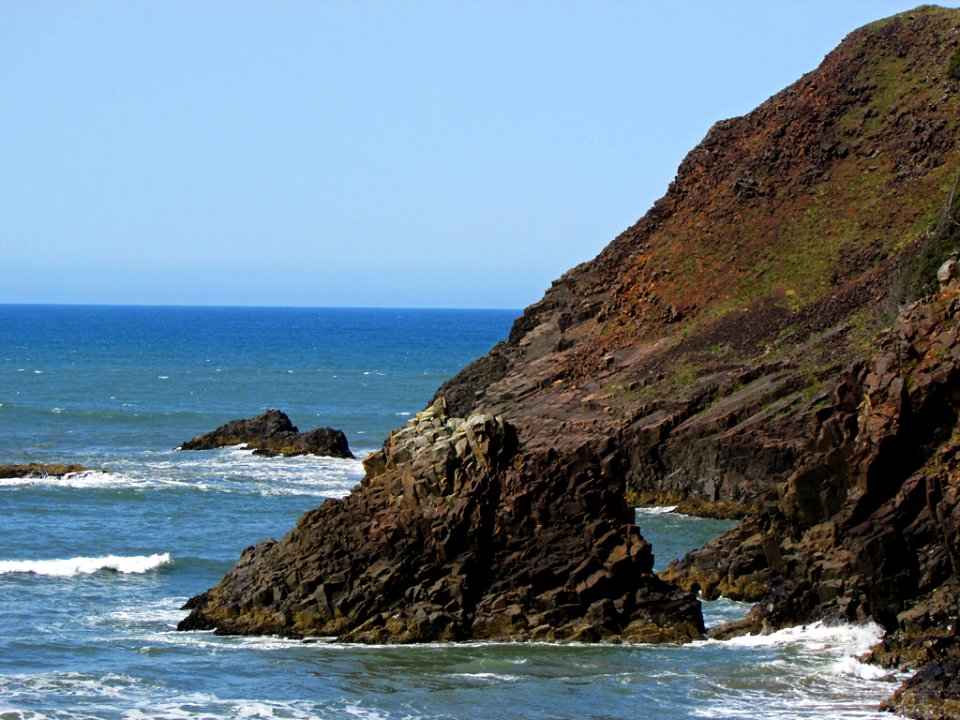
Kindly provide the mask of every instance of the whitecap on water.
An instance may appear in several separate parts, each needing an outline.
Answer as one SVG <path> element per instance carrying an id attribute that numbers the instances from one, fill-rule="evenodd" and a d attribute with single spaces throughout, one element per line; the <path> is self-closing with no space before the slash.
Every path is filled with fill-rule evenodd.
<path id="1" fill-rule="evenodd" d="M 884 632 L 883 628 L 875 623 L 870 623 L 863 625 L 852 625 L 848 624 L 830 625 L 819 621 L 808 625 L 794 627 L 767 634 L 739 636 L 723 642 L 731 646 L 756 647 L 767 647 L 785 645 L 796 645 L 812 651 L 836 650 L 845 654 L 861 655 L 883 638 Z"/>
<path id="2" fill-rule="evenodd" d="M 0 478 L 0 487 L 35 486 L 43 486 L 78 489 L 138 489 L 150 486 L 151 482 L 143 480 L 136 480 L 118 473 L 91 470 L 65 474 L 61 476 L 51 475 L 31 475 L 24 477 Z"/>
<path id="3" fill-rule="evenodd" d="M 125 574 L 142 574 L 172 562 L 169 552 L 147 556 L 125 556 L 77 557 L 66 559 L 36 560 L 0 560 L 0 575 L 9 574 L 30 574 L 55 577 L 69 577 L 109 570 Z"/>
<path id="4" fill-rule="evenodd" d="M 675 504 L 671 506 L 662 506 L 644 507 L 636 508 L 635 511 L 638 515 L 659 515 L 671 513 L 674 513 L 677 507 Z"/>
<path id="5" fill-rule="evenodd" d="M 858 658 L 883 637 L 883 628 L 873 623 L 862 625 L 831 625 L 818 622 L 762 635 L 747 635 L 724 641 L 709 640 L 691 644 L 690 649 L 725 648 L 733 651 L 723 666 L 711 674 L 709 688 L 702 693 L 701 702 L 692 714 L 696 717 L 753 719 L 760 717 L 776 720 L 791 718 L 881 718 L 890 716 L 874 710 L 881 698 L 893 692 L 892 676 L 886 671 L 860 662 Z"/>

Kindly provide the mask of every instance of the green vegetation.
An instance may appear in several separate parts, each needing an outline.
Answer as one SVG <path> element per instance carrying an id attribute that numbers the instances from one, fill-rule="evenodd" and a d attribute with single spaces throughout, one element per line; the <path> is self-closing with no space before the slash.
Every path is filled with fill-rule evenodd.
<path id="1" fill-rule="evenodd" d="M 960 79 L 960 46 L 959 44 L 952 54 L 948 62 L 946 72 L 947 76 L 954 79 Z"/>
<path id="2" fill-rule="evenodd" d="M 892 291 L 894 298 L 900 303 L 909 303 L 936 291 L 938 287 L 937 271 L 942 264 L 960 245 L 960 174 L 955 180 L 934 227 L 926 233 L 914 257 L 905 264 L 899 279 Z"/>

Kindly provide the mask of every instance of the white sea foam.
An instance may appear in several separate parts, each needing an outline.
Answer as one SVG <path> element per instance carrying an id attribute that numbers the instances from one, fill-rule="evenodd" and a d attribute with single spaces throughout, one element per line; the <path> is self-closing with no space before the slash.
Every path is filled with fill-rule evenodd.
<path id="1" fill-rule="evenodd" d="M 164 474 L 185 476 L 208 483 L 211 489 L 224 492 L 252 492 L 264 495 L 299 495 L 319 497 L 342 497 L 348 494 L 363 476 L 362 459 L 323 457 L 307 455 L 284 458 L 255 456 L 253 451 L 243 446 L 232 446 L 209 453 L 178 453 L 169 459 L 154 461 L 149 464 L 152 475 L 157 476 Z"/>
<path id="2" fill-rule="evenodd" d="M 691 644 L 695 647 L 721 646 L 747 653 L 730 657 L 729 664 L 743 664 L 743 675 L 749 677 L 749 682 L 732 684 L 723 678 L 707 693 L 707 699 L 692 712 L 695 717 L 785 720 L 789 718 L 873 718 L 890 717 L 874 710 L 879 699 L 893 691 L 890 674 L 882 669 L 862 663 L 857 659 L 883 637 L 883 629 L 873 623 L 862 625 L 829 625 L 819 622 L 763 635 L 748 635 L 725 641 L 709 641 Z M 724 675 L 741 675 L 729 667 Z"/>
<path id="3" fill-rule="evenodd" d="M 672 506 L 665 506 L 643 507 L 635 509 L 636 513 L 642 515 L 659 515 L 673 513 L 678 506 L 674 505 Z"/>
<path id="4" fill-rule="evenodd" d="M 75 711 L 62 706 L 57 708 L 56 717 L 70 720 L 97 717 L 121 717 L 131 720 L 169 720 L 189 718 L 212 720 L 235 718 L 263 719 L 288 718 L 295 720 L 310 720 L 320 717 L 329 717 L 328 707 L 309 701 L 281 701 L 261 699 L 223 698 L 208 692 L 171 693 L 169 688 L 126 675 L 108 674 L 101 676 L 69 672 L 56 672 L 33 675 L 20 674 L 0 676 L 3 700 L 0 704 L 0 717 L 22 720 L 50 717 L 46 714 L 20 709 L 17 705 L 49 706 L 48 698 L 69 699 L 78 707 Z M 365 711 L 358 703 L 341 701 L 330 707 L 336 717 L 381 718 L 386 717 Z"/>
<path id="5" fill-rule="evenodd" d="M 24 477 L 0 478 L 0 487 L 35 486 L 46 486 L 79 489 L 133 489 L 147 487 L 150 483 L 143 481 L 138 481 L 116 473 L 90 470 L 72 473 L 68 473 L 62 476 L 48 475 L 32 475 Z"/>
<path id="6" fill-rule="evenodd" d="M 130 627 L 141 627 L 149 625 L 163 625 L 173 628 L 184 618 L 185 613 L 181 608 L 187 598 L 183 597 L 167 598 L 157 601 L 124 606 L 118 609 L 105 613 L 97 613 L 95 620 Z"/>
<path id="7" fill-rule="evenodd" d="M 518 675 L 487 672 L 464 672 L 460 673 L 451 673 L 450 676 L 464 678 L 473 680 L 474 679 L 490 683 L 500 683 L 504 682 L 509 683 L 519 682 L 524 679 Z"/>
<path id="8" fill-rule="evenodd" d="M 0 575 L 9 574 L 31 574 L 56 577 L 68 577 L 84 574 L 89 574 L 104 570 L 111 570 L 125 574 L 140 574 L 148 572 L 171 562 L 171 557 L 169 553 L 146 556 L 75 557 L 68 559 L 40 560 L 25 560 L 21 561 L 9 560 L 0 561 Z"/>
<path id="9" fill-rule="evenodd" d="M 773 633 L 741 636 L 723 642 L 731 646 L 754 647 L 769 647 L 795 644 L 812 651 L 820 651 L 832 649 L 851 655 L 860 655 L 868 651 L 870 647 L 880 641 L 884 634 L 883 628 L 873 622 L 863 625 L 829 625 L 819 621 L 809 625 L 787 628 Z"/>

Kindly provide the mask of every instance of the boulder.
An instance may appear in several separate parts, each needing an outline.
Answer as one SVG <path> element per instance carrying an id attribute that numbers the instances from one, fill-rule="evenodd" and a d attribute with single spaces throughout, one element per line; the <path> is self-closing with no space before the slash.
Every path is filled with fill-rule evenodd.
<path id="1" fill-rule="evenodd" d="M 272 409 L 257 417 L 231 421 L 209 433 L 194 438 L 180 445 L 181 450 L 203 450 L 236 445 L 244 445 L 254 449 L 254 454 L 269 456 L 291 456 L 309 454 L 345 458 L 354 458 L 343 432 L 332 428 L 320 428 L 301 433 L 284 412 Z"/>

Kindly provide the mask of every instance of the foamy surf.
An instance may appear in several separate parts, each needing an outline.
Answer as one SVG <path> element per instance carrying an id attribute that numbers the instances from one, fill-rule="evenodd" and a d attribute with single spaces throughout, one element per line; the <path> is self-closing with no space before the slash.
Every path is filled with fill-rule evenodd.
<path id="1" fill-rule="evenodd" d="M 51 475 L 31 475 L 23 477 L 9 478 L 0 478 L 0 487 L 44 486 L 77 489 L 130 489 L 147 487 L 151 483 L 131 479 L 121 474 L 110 472 L 92 470 L 65 474 L 61 476 Z"/>
<path id="2" fill-rule="evenodd" d="M 884 630 L 876 623 L 831 625 L 818 622 L 763 635 L 748 635 L 724 641 L 712 640 L 691 644 L 705 650 L 710 647 L 730 649 L 728 675 L 743 676 L 734 684 L 725 681 L 709 693 L 708 702 L 694 711 L 695 717 L 785 720 L 789 718 L 815 718 L 838 717 L 868 719 L 890 716 L 874 710 L 879 699 L 892 692 L 895 687 L 889 672 L 878 667 L 862 663 L 858 658 L 883 638 Z M 743 672 L 736 672 L 736 665 L 743 666 Z"/>
<path id="3" fill-rule="evenodd" d="M 75 557 L 68 559 L 9 561 L 0 561 L 0 575 L 11 574 L 29 574 L 54 577 L 69 577 L 109 570 L 124 574 L 141 574 L 154 570 L 173 561 L 169 553 L 146 556 Z"/>
<path id="4" fill-rule="evenodd" d="M 640 515 L 660 515 L 672 513 L 676 511 L 677 507 L 675 504 L 670 506 L 663 506 L 641 507 L 635 509 L 635 512 Z"/>
<path id="5" fill-rule="evenodd" d="M 883 628 L 874 622 L 863 625 L 853 625 L 849 624 L 831 625 L 819 621 L 808 625 L 794 627 L 767 634 L 746 635 L 722 641 L 732 646 L 753 647 L 771 647 L 781 645 L 797 645 L 811 651 L 835 650 L 852 655 L 862 655 L 883 638 L 884 634 Z"/>

